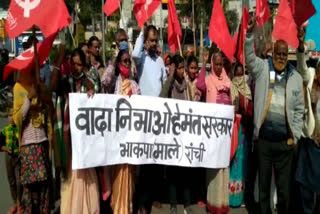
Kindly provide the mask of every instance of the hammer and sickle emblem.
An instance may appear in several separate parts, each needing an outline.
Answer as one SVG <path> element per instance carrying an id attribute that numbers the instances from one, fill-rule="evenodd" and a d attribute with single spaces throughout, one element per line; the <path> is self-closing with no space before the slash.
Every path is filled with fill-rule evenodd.
<path id="1" fill-rule="evenodd" d="M 15 0 L 15 1 L 20 7 L 24 9 L 24 17 L 29 18 L 30 16 L 30 11 L 34 9 L 40 4 L 41 0 L 32 0 L 34 1 L 28 0 Z"/>

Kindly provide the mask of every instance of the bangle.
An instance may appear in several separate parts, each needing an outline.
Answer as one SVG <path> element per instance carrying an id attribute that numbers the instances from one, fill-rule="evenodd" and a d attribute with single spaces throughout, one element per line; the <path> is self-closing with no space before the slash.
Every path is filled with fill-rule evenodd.
<path id="1" fill-rule="evenodd" d="M 60 67 L 53 65 L 53 69 L 55 69 L 59 71 L 61 70 Z"/>

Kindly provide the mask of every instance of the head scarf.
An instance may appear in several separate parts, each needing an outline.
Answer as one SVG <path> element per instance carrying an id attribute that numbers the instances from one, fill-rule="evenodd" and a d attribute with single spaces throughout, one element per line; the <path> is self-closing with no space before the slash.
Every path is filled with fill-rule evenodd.
<path id="1" fill-rule="evenodd" d="M 210 92 L 208 93 L 207 94 L 207 102 L 216 103 L 217 93 L 220 91 L 224 91 L 228 92 L 230 90 L 231 82 L 224 68 L 222 68 L 222 71 L 219 77 L 215 74 L 213 66 L 213 61 L 214 55 L 212 55 L 211 62 L 211 72 L 206 79 L 207 92 Z"/>

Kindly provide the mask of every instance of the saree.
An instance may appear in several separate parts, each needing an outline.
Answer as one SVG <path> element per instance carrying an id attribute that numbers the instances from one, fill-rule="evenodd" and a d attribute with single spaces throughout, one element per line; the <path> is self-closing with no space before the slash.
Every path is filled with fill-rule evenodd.
<path id="1" fill-rule="evenodd" d="M 133 211 L 133 196 L 135 188 L 135 182 L 136 168 L 134 165 L 126 164 L 119 164 L 121 165 L 116 165 L 112 167 L 112 184 L 111 207 L 114 214 L 131 214 Z M 121 74 L 117 79 L 115 90 L 115 94 L 129 95 L 136 94 L 140 94 L 140 90 L 138 86 L 135 81 L 127 79 L 122 79 Z"/>
<path id="2" fill-rule="evenodd" d="M 71 145 L 69 113 L 68 98 L 66 100 L 63 128 L 64 132 L 65 149 L 67 158 L 66 163 L 66 176 L 61 182 L 61 214 L 76 214 L 80 213 L 85 214 L 94 214 L 99 213 L 100 208 L 99 197 L 99 191 L 98 178 L 97 173 L 95 168 L 76 170 L 71 170 Z M 69 77 L 68 82 L 69 87 L 69 91 L 74 92 L 86 93 L 89 90 L 94 88 L 93 82 L 85 75 L 83 75 L 78 79 L 74 79 L 73 77 Z"/>

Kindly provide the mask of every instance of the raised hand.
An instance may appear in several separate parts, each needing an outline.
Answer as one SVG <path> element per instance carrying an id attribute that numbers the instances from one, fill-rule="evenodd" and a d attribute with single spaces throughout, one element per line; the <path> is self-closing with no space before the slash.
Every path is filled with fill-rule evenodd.
<path id="1" fill-rule="evenodd" d="M 256 23 L 255 17 L 251 17 L 248 23 L 248 26 L 247 33 L 253 33 L 254 29 L 255 29 Z"/>
<path id="2" fill-rule="evenodd" d="M 304 52 L 305 48 L 304 46 L 305 34 L 305 29 L 303 27 L 299 27 L 301 28 L 298 28 L 298 36 L 297 34 L 299 41 L 299 48 L 298 48 L 300 52 Z"/>

